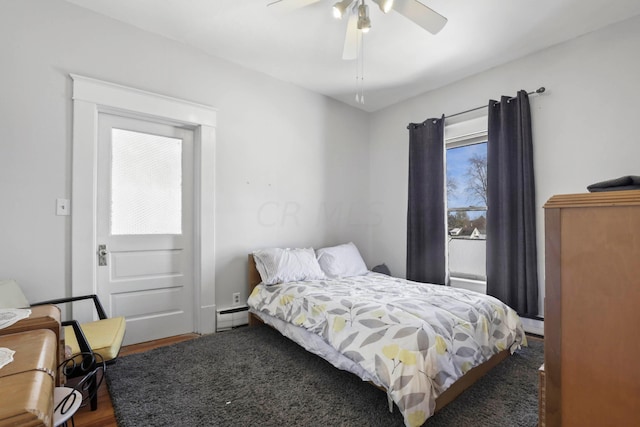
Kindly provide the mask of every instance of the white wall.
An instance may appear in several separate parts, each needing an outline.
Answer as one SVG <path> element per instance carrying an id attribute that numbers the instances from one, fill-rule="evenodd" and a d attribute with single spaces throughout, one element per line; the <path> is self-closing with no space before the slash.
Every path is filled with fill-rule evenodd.
<path id="1" fill-rule="evenodd" d="M 544 228 L 543 205 L 553 194 L 586 192 L 587 185 L 598 181 L 630 174 L 639 175 L 640 145 L 636 128 L 640 111 L 640 36 L 640 16 L 559 45 L 395 105 L 373 114 L 370 119 L 371 149 L 371 198 L 378 201 L 382 221 L 372 229 L 372 259 L 385 260 L 394 274 L 405 275 L 408 142 L 407 124 L 446 114 L 451 114 L 488 103 L 489 98 L 498 99 L 502 95 L 514 95 L 519 89 L 534 90 L 541 86 L 548 88 L 546 94 L 531 97 L 537 196 L 538 242 L 541 300 L 544 292 Z"/>
<path id="2" fill-rule="evenodd" d="M 246 298 L 246 255 L 253 249 L 269 246 L 318 246 L 352 240 L 368 255 L 369 233 L 366 224 L 349 216 L 349 210 L 362 210 L 368 203 L 367 114 L 333 100 L 215 58 L 181 44 L 142 31 L 58 0 L 0 1 L 0 80 L 2 87 L 0 94 L 0 277 L 17 278 L 31 301 L 70 295 L 70 217 L 55 216 L 55 199 L 71 197 L 72 104 L 70 72 L 217 107 L 218 111 L 216 166 L 216 306 L 230 307 L 234 291 Z M 325 205 L 330 215 L 322 213 Z"/>
<path id="3" fill-rule="evenodd" d="M 265 246 L 318 246 L 354 240 L 370 267 L 385 261 L 395 275 L 404 275 L 406 250 L 407 124 L 485 104 L 489 98 L 546 85 L 548 93 L 531 99 L 535 152 L 541 280 L 544 272 L 543 203 L 554 193 L 583 192 L 589 183 L 626 174 L 638 174 L 639 145 L 634 124 L 640 113 L 640 56 L 640 17 L 507 64 L 369 115 L 327 98 L 203 54 L 178 43 L 139 30 L 57 0 L 0 0 L 0 100 L 0 276 L 19 279 L 31 301 L 70 294 L 70 218 L 55 216 L 55 199 L 71 195 L 71 81 L 67 74 L 75 73 L 210 105 L 219 109 L 217 137 L 216 296 L 218 308 L 231 305 L 231 293 L 239 291 L 246 297 L 246 253 Z"/>

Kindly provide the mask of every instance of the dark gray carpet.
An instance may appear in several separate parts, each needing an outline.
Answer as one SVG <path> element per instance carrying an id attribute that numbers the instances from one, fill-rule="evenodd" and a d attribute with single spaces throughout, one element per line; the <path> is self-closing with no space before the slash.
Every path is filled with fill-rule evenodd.
<path id="1" fill-rule="evenodd" d="M 219 333 L 140 354 L 123 357 L 107 369 L 107 380 L 119 426 L 166 426 L 170 425 L 213 426 L 402 426 L 404 421 L 396 408 L 389 414 L 385 393 L 353 375 L 337 369 L 317 356 L 311 354 L 270 328 L 260 326 Z M 538 369 L 543 360 L 543 342 L 531 340 L 530 347 L 524 348 L 498 366 L 453 402 L 426 422 L 425 426 L 537 426 Z"/>

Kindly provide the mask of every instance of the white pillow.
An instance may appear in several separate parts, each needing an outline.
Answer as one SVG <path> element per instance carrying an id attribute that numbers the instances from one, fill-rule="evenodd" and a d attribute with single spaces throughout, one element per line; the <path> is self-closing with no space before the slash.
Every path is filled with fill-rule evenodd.
<path id="1" fill-rule="evenodd" d="M 316 251 L 318 261 L 323 272 L 329 277 L 334 278 L 357 276 L 366 274 L 368 270 L 356 246 L 352 242 L 332 247 L 323 248 Z"/>
<path id="2" fill-rule="evenodd" d="M 257 269 L 260 274 L 263 283 L 269 285 L 286 282 L 322 279 L 326 278 L 317 261 L 313 248 L 299 248 L 291 249 L 271 248 L 253 252 L 254 257 Z"/>
<path id="3" fill-rule="evenodd" d="M 0 308 L 28 308 L 30 305 L 16 281 L 12 280 L 0 280 Z"/>

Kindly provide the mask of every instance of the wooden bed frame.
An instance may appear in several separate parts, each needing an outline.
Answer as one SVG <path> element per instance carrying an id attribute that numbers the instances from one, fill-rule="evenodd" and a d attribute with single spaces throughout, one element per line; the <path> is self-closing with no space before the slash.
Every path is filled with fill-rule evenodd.
<path id="1" fill-rule="evenodd" d="M 511 352 L 507 349 L 496 354 L 482 364 L 469 370 L 468 372 L 454 383 L 436 399 L 436 403 L 435 412 L 439 411 L 477 381 L 488 372 L 509 356 Z M 248 254 L 248 274 L 249 296 L 253 290 L 261 281 L 260 275 L 256 268 L 255 261 L 252 254 Z M 255 326 L 263 323 L 261 319 L 253 314 L 249 312 L 249 326 Z"/>

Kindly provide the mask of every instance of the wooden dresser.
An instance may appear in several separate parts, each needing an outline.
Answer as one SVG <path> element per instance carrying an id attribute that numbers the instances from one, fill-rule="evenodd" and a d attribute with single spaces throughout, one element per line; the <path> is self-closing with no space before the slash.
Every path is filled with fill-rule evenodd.
<path id="1" fill-rule="evenodd" d="M 640 191 L 605 192 L 554 196 L 545 205 L 545 249 L 546 253 L 545 306 L 544 421 L 547 426 L 640 426 L 640 343 L 638 331 L 640 324 Z"/>

